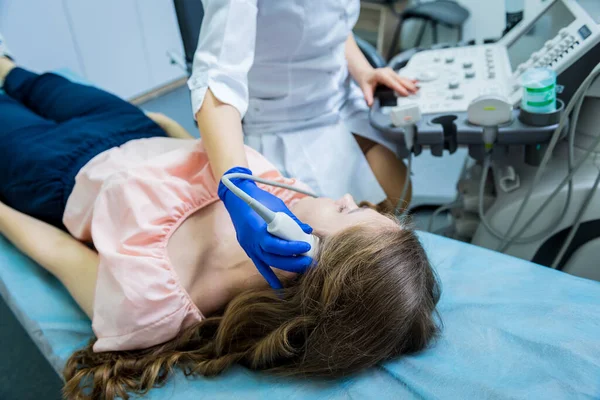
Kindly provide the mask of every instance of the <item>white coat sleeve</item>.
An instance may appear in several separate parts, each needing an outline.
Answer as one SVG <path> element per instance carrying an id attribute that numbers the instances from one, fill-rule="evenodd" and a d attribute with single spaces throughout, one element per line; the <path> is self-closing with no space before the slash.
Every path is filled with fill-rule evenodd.
<path id="1" fill-rule="evenodd" d="M 194 57 L 192 74 L 188 82 L 191 94 L 194 117 L 202 106 L 206 93 L 209 88 L 217 99 L 236 108 L 243 119 L 248 107 L 248 73 L 254 61 L 255 42 L 256 38 L 257 0 L 203 0 L 205 14 L 203 20 L 198 46 Z"/>

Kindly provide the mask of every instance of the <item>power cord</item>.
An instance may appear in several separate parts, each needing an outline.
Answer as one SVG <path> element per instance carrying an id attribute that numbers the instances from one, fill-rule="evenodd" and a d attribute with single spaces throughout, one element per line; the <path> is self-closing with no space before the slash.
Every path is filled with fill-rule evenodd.
<path id="1" fill-rule="evenodd" d="M 513 238 L 511 235 L 527 204 L 533 193 L 534 188 L 536 187 L 544 172 L 564 128 L 573 109 L 578 104 L 580 97 L 585 97 L 590 86 L 597 76 L 600 75 L 600 64 L 598 64 L 578 89 L 566 108 L 561 118 L 558 126 L 553 134 L 549 145 L 545 153 L 541 163 L 527 192 L 506 234 L 502 235 L 501 242 L 498 248 L 499 251 L 504 251 L 508 248 L 506 244 L 513 243 L 518 243 L 517 240 L 529 226 L 529 223 L 523 225 L 520 231 Z M 592 153 L 589 151 L 584 159 Z M 574 125 L 578 121 L 572 121 Z"/>
<path id="2" fill-rule="evenodd" d="M 580 209 L 575 219 L 576 223 L 572 227 L 567 237 L 553 263 L 551 267 L 557 269 L 575 236 L 582 222 L 584 216 L 598 187 L 600 183 L 600 172 L 596 178 L 596 179 L 592 188 L 587 195 L 584 201 L 583 205 Z"/>
<path id="3" fill-rule="evenodd" d="M 408 212 L 410 203 L 408 202 L 406 198 L 410 184 L 411 177 L 412 171 L 412 152 L 408 158 L 407 175 L 404 184 L 403 188 L 402 193 L 397 203 L 396 207 L 393 214 L 399 217 L 405 216 Z M 403 211 L 401 213 L 400 210 L 404 207 Z"/>
<path id="4" fill-rule="evenodd" d="M 573 170 L 574 150 L 574 139 L 576 130 L 577 120 L 578 122 L 581 109 L 586 96 L 584 95 L 579 98 L 574 108 L 571 120 L 574 121 L 569 125 L 568 140 L 568 150 L 567 154 L 568 174 Z M 568 184 L 567 197 L 562 212 L 558 215 L 561 217 L 557 219 L 555 226 L 559 225 L 567 214 L 568 207 L 572 198 L 573 184 L 571 179 Z M 507 243 L 498 250 L 504 252 L 515 242 L 512 238 Z M 532 237 L 533 240 L 527 242 L 536 241 L 543 238 L 547 232 L 543 231 L 542 237 Z M 550 232 L 554 229 L 554 224 L 549 224 Z M 515 235 L 516 239 L 519 235 Z"/>
<path id="5" fill-rule="evenodd" d="M 448 204 L 440 207 L 435 210 L 430 217 L 429 220 L 427 228 L 427 232 L 432 232 L 433 225 L 435 217 L 436 217 L 441 213 L 448 210 L 461 205 L 461 201 L 456 201 L 458 202 L 450 203 Z"/>
<path id="6" fill-rule="evenodd" d="M 484 164 L 481 178 L 479 186 L 478 199 L 478 215 L 485 229 L 493 236 L 500 240 L 504 239 L 504 234 L 492 226 L 492 225 L 485 215 L 484 199 L 485 183 L 491 167 L 491 156 L 489 153 L 484 160 Z M 567 196 L 562 212 L 557 214 L 554 220 L 550 222 L 546 228 L 539 232 L 530 236 L 523 238 L 518 238 L 516 235 L 509 243 L 526 244 L 539 240 L 547 236 L 550 231 L 551 233 L 562 220 L 570 202 L 572 190 L 572 185 L 569 185 Z M 529 223 L 524 226 L 529 226 Z"/>
<path id="7" fill-rule="evenodd" d="M 563 187 L 569 183 L 569 182 L 578 171 L 584 163 L 594 151 L 595 148 L 600 145 L 600 134 L 594 141 L 591 145 L 590 148 L 582 158 L 577 162 L 572 170 L 561 182 L 555 189 L 546 199 L 543 204 L 539 207 L 533 215 L 524 225 L 521 229 L 515 236 L 516 237 L 520 236 L 530 225 L 545 209 L 550 203 L 557 194 L 561 191 Z M 518 241 L 514 240 L 513 243 L 519 243 Z"/>
<path id="8" fill-rule="evenodd" d="M 432 232 L 433 224 L 435 217 L 441 213 L 445 211 L 449 210 L 453 208 L 462 206 L 462 201 L 457 200 L 451 203 L 438 207 L 429 218 L 427 229 L 427 232 L 434 233 L 438 232 Z M 470 158 L 466 157 L 463 163 L 459 177 L 463 177 L 468 166 Z"/>

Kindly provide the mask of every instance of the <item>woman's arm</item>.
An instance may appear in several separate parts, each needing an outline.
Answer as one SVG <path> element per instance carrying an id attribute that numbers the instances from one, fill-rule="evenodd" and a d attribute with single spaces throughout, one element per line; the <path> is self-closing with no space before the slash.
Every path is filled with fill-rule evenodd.
<path id="1" fill-rule="evenodd" d="M 2 234 L 20 250 L 47 270 L 60 280 L 87 315 L 91 318 L 93 313 L 93 304 L 99 259 L 96 253 L 66 233 L 50 225 L 10 208 L 4 204 L 0 202 L 0 234 Z"/>
<path id="2" fill-rule="evenodd" d="M 178 123 L 172 119 L 163 114 L 159 113 L 151 112 L 146 112 L 146 115 L 158 125 L 166 132 L 169 137 L 183 139 L 193 139 L 194 137 L 184 128 Z"/>
<path id="3" fill-rule="evenodd" d="M 390 68 L 380 68 L 376 69 L 372 67 L 358 46 L 351 32 L 346 40 L 345 53 L 350 74 L 358 84 L 362 90 L 366 101 L 369 106 L 373 105 L 374 90 L 380 83 L 392 89 L 402 96 L 407 96 L 418 91 L 414 81 L 399 76 L 395 71 Z"/>

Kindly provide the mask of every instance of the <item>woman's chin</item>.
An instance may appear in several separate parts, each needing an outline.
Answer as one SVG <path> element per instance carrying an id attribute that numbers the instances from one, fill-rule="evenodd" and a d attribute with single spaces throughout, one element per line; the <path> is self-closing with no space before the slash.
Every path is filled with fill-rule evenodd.
<path id="1" fill-rule="evenodd" d="M 306 211 L 311 209 L 311 202 L 314 202 L 315 199 L 310 197 L 305 197 L 298 200 L 292 202 L 288 207 L 292 213 L 302 221 L 305 222 L 303 217 L 306 217 Z"/>

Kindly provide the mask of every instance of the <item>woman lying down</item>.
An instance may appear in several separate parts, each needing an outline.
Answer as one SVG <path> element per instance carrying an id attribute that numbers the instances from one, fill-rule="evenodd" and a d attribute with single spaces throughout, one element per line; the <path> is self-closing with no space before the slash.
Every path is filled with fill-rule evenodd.
<path id="1" fill-rule="evenodd" d="M 0 97 L 0 233 L 58 278 L 92 321 L 95 338 L 88 347 L 73 354 L 64 369 L 66 398 L 112 399 L 130 392 L 142 393 L 165 381 L 176 367 L 188 374 L 217 375 L 233 364 L 289 376 L 334 377 L 353 373 L 388 359 L 425 348 L 437 331 L 434 309 L 439 296 L 436 279 L 424 251 L 413 231 L 369 208 L 359 208 L 350 196 L 336 200 L 313 198 L 280 188 L 262 187 L 282 200 L 300 220 L 311 226 L 322 241 L 314 264 L 305 274 L 274 270 L 285 287 L 278 292 L 270 288 L 237 242 L 234 227 L 218 195 L 219 185 L 213 176 L 201 141 L 190 139 L 182 127 L 160 115 L 146 115 L 138 108 L 96 88 L 79 85 L 53 74 L 37 75 L 17 67 L 7 58 L 0 58 L 0 76 L 6 94 Z M 300 186 L 300 182 L 282 177 L 262 155 L 247 149 L 250 168 L 257 176 Z"/>

